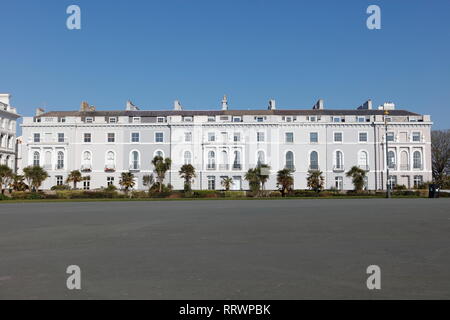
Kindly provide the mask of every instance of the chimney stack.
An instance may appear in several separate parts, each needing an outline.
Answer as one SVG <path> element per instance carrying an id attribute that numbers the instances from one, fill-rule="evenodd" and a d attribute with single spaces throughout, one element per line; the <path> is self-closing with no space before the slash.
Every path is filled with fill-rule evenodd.
<path id="1" fill-rule="evenodd" d="M 271 110 L 276 110 L 276 100 L 272 99 L 270 101 L 269 99 L 269 104 L 268 109 Z"/>
<path id="2" fill-rule="evenodd" d="M 385 103 L 377 109 L 382 110 L 395 110 L 396 106 L 395 103 L 391 102 L 385 102 Z"/>
<path id="3" fill-rule="evenodd" d="M 35 114 L 35 116 L 40 116 L 45 113 L 45 110 L 42 108 L 37 108 Z"/>
<path id="4" fill-rule="evenodd" d="M 372 100 L 370 99 L 368 100 L 367 100 L 364 104 L 359 107 L 358 106 L 358 110 L 372 110 L 373 106 Z"/>
<path id="5" fill-rule="evenodd" d="M 9 94 L 0 94 L 0 103 L 2 103 L 8 106 L 10 105 L 10 101 L 11 95 Z"/>
<path id="6" fill-rule="evenodd" d="M 324 101 L 323 99 L 319 99 L 313 107 L 313 110 L 323 110 L 324 108 Z"/>
<path id="7" fill-rule="evenodd" d="M 226 95 L 224 95 L 222 102 L 222 111 L 227 111 L 228 109 L 228 100 Z"/>
<path id="8" fill-rule="evenodd" d="M 175 100 L 174 103 L 174 111 L 182 111 L 183 109 L 183 108 L 179 100 Z"/>
<path id="9" fill-rule="evenodd" d="M 84 112 L 95 111 L 95 107 L 94 106 L 90 106 L 88 102 L 84 101 L 81 103 L 80 110 L 82 112 Z"/>
<path id="10" fill-rule="evenodd" d="M 130 100 L 127 101 L 126 110 L 129 111 L 138 111 L 139 109 L 138 107 L 133 104 Z"/>

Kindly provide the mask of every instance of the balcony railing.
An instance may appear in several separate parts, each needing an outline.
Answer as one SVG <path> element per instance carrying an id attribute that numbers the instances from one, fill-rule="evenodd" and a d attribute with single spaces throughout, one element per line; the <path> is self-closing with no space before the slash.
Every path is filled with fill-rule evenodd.
<path id="1" fill-rule="evenodd" d="M 359 168 L 362 170 L 366 171 L 370 171 L 370 167 L 367 165 L 359 165 Z"/>
<path id="2" fill-rule="evenodd" d="M 421 164 L 419 165 L 413 165 L 413 170 L 416 171 L 422 171 L 424 170 L 424 166 Z"/>
<path id="3" fill-rule="evenodd" d="M 285 169 L 286 169 L 290 170 L 295 171 L 295 166 L 293 165 L 287 164 L 286 166 L 285 164 Z"/>
<path id="4" fill-rule="evenodd" d="M 92 170 L 92 166 L 89 164 L 85 164 L 81 166 L 81 170 L 79 171 L 84 172 L 91 172 Z"/>
<path id="5" fill-rule="evenodd" d="M 334 165 L 333 170 L 335 172 L 344 172 L 345 170 L 343 165 Z"/>
<path id="6" fill-rule="evenodd" d="M 129 171 L 133 172 L 137 172 L 140 171 L 140 164 L 131 164 L 129 167 Z"/>
<path id="7" fill-rule="evenodd" d="M 226 171 L 228 171 L 230 167 L 228 164 L 220 164 L 219 166 L 219 170 Z"/>
<path id="8" fill-rule="evenodd" d="M 318 165 L 310 165 L 309 168 L 310 171 L 319 171 L 320 169 Z"/>
<path id="9" fill-rule="evenodd" d="M 216 170 L 216 164 L 208 164 L 207 166 L 207 170 Z"/>
<path id="10" fill-rule="evenodd" d="M 242 165 L 240 164 L 233 164 L 233 170 L 239 171 L 237 170 L 242 170 Z"/>

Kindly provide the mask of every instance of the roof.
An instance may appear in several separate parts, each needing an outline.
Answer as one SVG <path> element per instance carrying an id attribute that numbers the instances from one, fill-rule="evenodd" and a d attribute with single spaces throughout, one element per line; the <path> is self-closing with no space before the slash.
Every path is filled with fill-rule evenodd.
<path id="1" fill-rule="evenodd" d="M 312 115 L 323 116 L 341 116 L 352 115 L 357 116 L 380 115 L 384 115 L 385 110 L 337 110 L 329 109 L 319 110 L 286 109 L 282 110 L 239 110 L 217 111 L 208 110 L 188 111 L 170 111 L 166 110 L 156 111 L 146 111 L 142 110 L 136 111 L 60 111 L 54 111 L 41 114 L 39 117 L 99 117 L 103 116 L 107 117 L 122 116 L 136 117 L 181 116 L 220 116 L 224 115 L 241 116 L 245 115 L 256 116 L 276 115 L 285 116 L 308 116 Z M 403 110 L 390 110 L 388 115 L 395 116 L 420 116 L 419 114 Z"/>

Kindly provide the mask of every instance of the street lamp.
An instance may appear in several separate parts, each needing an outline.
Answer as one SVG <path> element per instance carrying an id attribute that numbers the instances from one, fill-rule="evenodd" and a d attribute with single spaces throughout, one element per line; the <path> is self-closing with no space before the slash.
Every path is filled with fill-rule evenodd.
<path id="1" fill-rule="evenodd" d="M 386 154 L 386 168 L 387 174 L 386 185 L 387 187 L 386 198 L 391 198 L 390 181 L 390 177 L 389 162 L 389 158 L 388 139 L 388 129 L 387 116 L 389 115 L 389 111 L 386 110 L 384 114 L 385 126 L 385 134 Z"/>

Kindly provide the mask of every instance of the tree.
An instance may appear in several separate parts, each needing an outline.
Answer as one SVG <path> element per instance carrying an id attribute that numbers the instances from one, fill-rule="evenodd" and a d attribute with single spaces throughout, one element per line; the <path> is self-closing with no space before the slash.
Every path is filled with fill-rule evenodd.
<path id="1" fill-rule="evenodd" d="M 10 184 L 10 188 L 14 190 L 15 191 L 26 191 L 29 187 L 25 184 L 24 180 L 24 176 L 15 174 L 12 177 Z"/>
<path id="2" fill-rule="evenodd" d="M 271 166 L 264 164 L 260 164 L 262 165 L 258 165 L 257 170 L 257 174 L 259 178 L 259 180 L 261 184 L 262 191 L 266 190 L 265 189 L 265 185 L 269 178 Z"/>
<path id="3" fill-rule="evenodd" d="M 323 190 L 324 183 L 324 179 L 323 174 L 321 171 L 317 170 L 310 170 L 308 174 L 307 181 L 307 187 L 311 189 L 318 193 Z"/>
<path id="4" fill-rule="evenodd" d="M 77 183 L 84 181 L 81 173 L 79 170 L 75 170 L 70 172 L 66 180 L 66 183 L 73 183 L 73 189 L 77 189 Z"/>
<path id="5" fill-rule="evenodd" d="M 364 188 L 365 183 L 366 171 L 356 166 L 354 166 L 346 173 L 347 177 L 352 177 L 352 182 L 355 188 L 355 191 L 359 192 L 363 190 Z"/>
<path id="6" fill-rule="evenodd" d="M 7 188 L 10 183 L 13 176 L 13 171 L 6 165 L 0 165 L 0 182 L 1 194 L 4 194 L 5 189 L 7 189 Z"/>
<path id="7" fill-rule="evenodd" d="M 224 177 L 221 182 L 221 185 L 226 189 L 224 190 L 228 191 L 230 190 L 232 185 L 233 185 L 233 179 L 229 177 Z"/>
<path id="8" fill-rule="evenodd" d="M 155 157 L 152 161 L 153 166 L 154 164 L 156 176 L 159 183 L 159 191 L 161 194 L 162 190 L 163 184 L 165 177 L 167 171 L 170 170 L 172 162 L 170 158 L 163 159 L 161 156 L 155 156 Z"/>
<path id="9" fill-rule="evenodd" d="M 436 184 L 441 185 L 445 182 L 446 176 L 450 170 L 450 130 L 445 130 L 441 131 L 433 131 L 431 137 L 432 147 L 433 177 Z"/>
<path id="10" fill-rule="evenodd" d="M 30 183 L 28 183 L 29 187 L 32 189 L 31 191 L 37 192 L 44 181 L 48 178 L 48 174 L 42 167 L 38 166 L 30 166 L 23 169 L 25 179 Z"/>
<path id="11" fill-rule="evenodd" d="M 129 172 L 125 172 L 121 174 L 121 180 L 119 181 L 119 185 L 123 187 L 126 193 L 128 193 L 129 189 L 134 187 L 135 183 L 134 178 L 135 178 L 133 173 Z"/>
<path id="12" fill-rule="evenodd" d="M 288 169 L 284 169 L 277 172 L 277 185 L 279 188 L 281 192 L 283 197 L 285 197 L 286 193 L 291 190 L 294 184 L 293 172 L 295 171 Z"/>
<path id="13" fill-rule="evenodd" d="M 260 190 L 261 185 L 260 178 L 258 172 L 259 171 L 255 168 L 253 169 L 249 169 L 247 173 L 245 175 L 245 181 L 246 179 L 249 183 L 250 188 L 252 192 L 256 195 L 258 195 Z"/>
<path id="14" fill-rule="evenodd" d="M 143 185 L 147 187 L 149 190 L 150 193 L 150 190 L 154 184 L 154 178 L 153 174 L 151 175 L 144 175 L 143 178 Z"/>
<path id="15" fill-rule="evenodd" d="M 191 187 L 193 178 L 197 177 L 196 176 L 195 168 L 190 164 L 185 164 L 187 165 L 183 165 L 180 169 L 179 174 L 182 179 L 184 179 L 184 190 L 185 192 L 189 192 L 193 189 Z"/>

